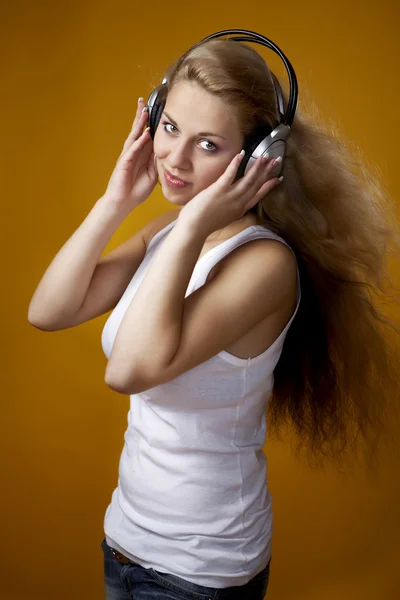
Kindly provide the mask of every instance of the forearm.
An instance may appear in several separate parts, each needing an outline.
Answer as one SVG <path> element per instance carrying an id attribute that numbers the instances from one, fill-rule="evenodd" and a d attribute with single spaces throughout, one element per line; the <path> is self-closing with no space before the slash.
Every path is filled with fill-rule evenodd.
<path id="1" fill-rule="evenodd" d="M 180 345 L 183 310 L 186 290 L 206 237 L 201 233 L 180 225 L 178 221 L 161 246 L 123 318 L 117 333 L 106 371 L 106 381 L 112 385 L 124 386 L 135 379 L 135 373 L 155 372 L 159 369 L 170 364 Z"/>
<path id="2" fill-rule="evenodd" d="M 101 197 L 95 204 L 83 222 L 63 246 L 49 265 L 36 289 L 29 305 L 28 320 L 33 324 L 50 327 L 62 319 L 76 314 L 85 299 L 95 268 L 104 249 L 115 231 L 126 217 L 128 212 L 109 198 Z"/>

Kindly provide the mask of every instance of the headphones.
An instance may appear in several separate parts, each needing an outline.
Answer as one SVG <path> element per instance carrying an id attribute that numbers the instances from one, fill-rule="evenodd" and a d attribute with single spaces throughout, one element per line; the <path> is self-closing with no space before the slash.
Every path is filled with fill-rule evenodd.
<path id="1" fill-rule="evenodd" d="M 243 146 L 245 153 L 242 159 L 236 175 L 236 180 L 243 176 L 259 157 L 267 154 L 272 158 L 282 157 L 282 162 L 277 164 L 271 172 L 271 177 L 277 177 L 281 172 L 285 154 L 286 141 L 290 133 L 298 102 L 298 88 L 296 75 L 291 64 L 280 48 L 267 38 L 253 31 L 237 29 L 219 31 L 210 35 L 198 42 L 197 46 L 209 40 L 227 35 L 234 35 L 229 40 L 256 43 L 268 47 L 280 56 L 286 68 L 289 80 L 290 90 L 288 105 L 285 113 L 282 91 L 276 76 L 271 72 L 274 85 L 279 113 L 279 121 L 277 126 L 273 128 L 266 124 L 258 128 L 245 139 Z M 153 139 L 166 103 L 159 98 L 160 92 L 169 84 L 165 76 L 161 84 L 150 94 L 147 104 L 149 116 L 148 121 L 150 129 L 150 134 Z M 187 53 L 180 58 L 181 62 Z"/>

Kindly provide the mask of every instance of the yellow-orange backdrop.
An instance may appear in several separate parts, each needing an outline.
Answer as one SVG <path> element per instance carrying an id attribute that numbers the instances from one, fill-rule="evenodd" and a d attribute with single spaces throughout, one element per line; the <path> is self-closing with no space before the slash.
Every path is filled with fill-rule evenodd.
<path id="1" fill-rule="evenodd" d="M 398 32 L 398 2 L 383 0 L 375 5 L 356 0 L 286 2 L 220 3 L 208 0 L 194 5 L 178 0 L 172 3 L 72 0 L 64 3 L 18 0 L 2 4 L 0 21 L 3 64 L 2 104 L 3 280 L 3 399 L 1 526 L 1 597 L 8 600 L 31 599 L 83 600 L 103 598 L 101 539 L 104 513 L 116 483 L 129 399 L 104 385 L 105 360 L 99 340 L 105 316 L 70 330 L 47 334 L 36 329 L 27 322 L 27 310 L 32 293 L 51 260 L 102 195 L 132 122 L 138 96 L 146 97 L 162 77 L 166 66 L 194 42 L 217 30 L 234 27 L 256 30 L 274 40 L 290 58 L 299 78 L 300 102 L 313 97 L 323 117 L 337 124 L 345 136 L 359 145 L 368 160 L 378 165 L 391 195 L 399 194 L 397 161 L 399 129 Z M 273 492 L 275 523 L 272 570 L 268 597 L 272 600 L 391 600 L 400 596 L 400 534 L 398 467 L 392 453 L 384 459 L 380 476 L 372 481 L 360 473 L 345 480 L 330 468 L 315 473 L 294 458 L 288 444 L 268 441 L 265 448 L 269 461 L 269 484 Z M 107 253 L 152 218 L 171 208 L 157 191 L 125 221 L 108 245 Z M 285 73 L 277 56 L 255 45 L 280 77 Z"/>

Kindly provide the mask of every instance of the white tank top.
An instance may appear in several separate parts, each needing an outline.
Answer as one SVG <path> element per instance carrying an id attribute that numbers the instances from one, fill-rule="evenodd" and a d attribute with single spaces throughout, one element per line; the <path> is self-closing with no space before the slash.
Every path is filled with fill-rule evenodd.
<path id="1" fill-rule="evenodd" d="M 271 556 L 272 519 L 271 498 L 267 485 L 267 460 L 262 450 L 266 434 L 266 407 L 274 384 L 273 371 L 279 359 L 286 334 L 298 309 L 301 294 L 299 275 L 297 270 L 297 305 L 291 318 L 279 336 L 266 351 L 252 358 L 239 358 L 223 350 L 208 360 L 168 382 L 130 396 L 130 407 L 124 445 L 120 459 L 118 483 L 105 514 L 104 529 L 107 543 L 143 567 L 175 575 L 198 585 L 219 588 L 244 585 L 266 566 Z M 117 305 L 106 321 L 102 334 L 102 344 L 105 355 L 109 358 L 119 325 L 132 299 L 162 242 L 174 226 L 175 220 L 153 237 L 142 262 Z M 185 297 L 204 284 L 211 269 L 232 250 L 249 241 L 261 238 L 276 239 L 287 245 L 284 240 L 261 225 L 251 226 L 210 250 L 199 259 L 194 268 Z"/>

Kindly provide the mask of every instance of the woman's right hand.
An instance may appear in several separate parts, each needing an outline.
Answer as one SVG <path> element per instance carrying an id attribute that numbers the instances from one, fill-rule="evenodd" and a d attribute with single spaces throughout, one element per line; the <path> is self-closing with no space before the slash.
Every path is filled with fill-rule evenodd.
<path id="1" fill-rule="evenodd" d="M 156 185 L 158 178 L 154 163 L 153 142 L 148 128 L 143 131 L 148 119 L 148 110 L 142 112 L 145 105 L 140 97 L 138 104 L 137 112 L 131 130 L 124 144 L 123 148 L 111 177 L 104 195 L 122 207 L 132 210 L 147 199 Z"/>

